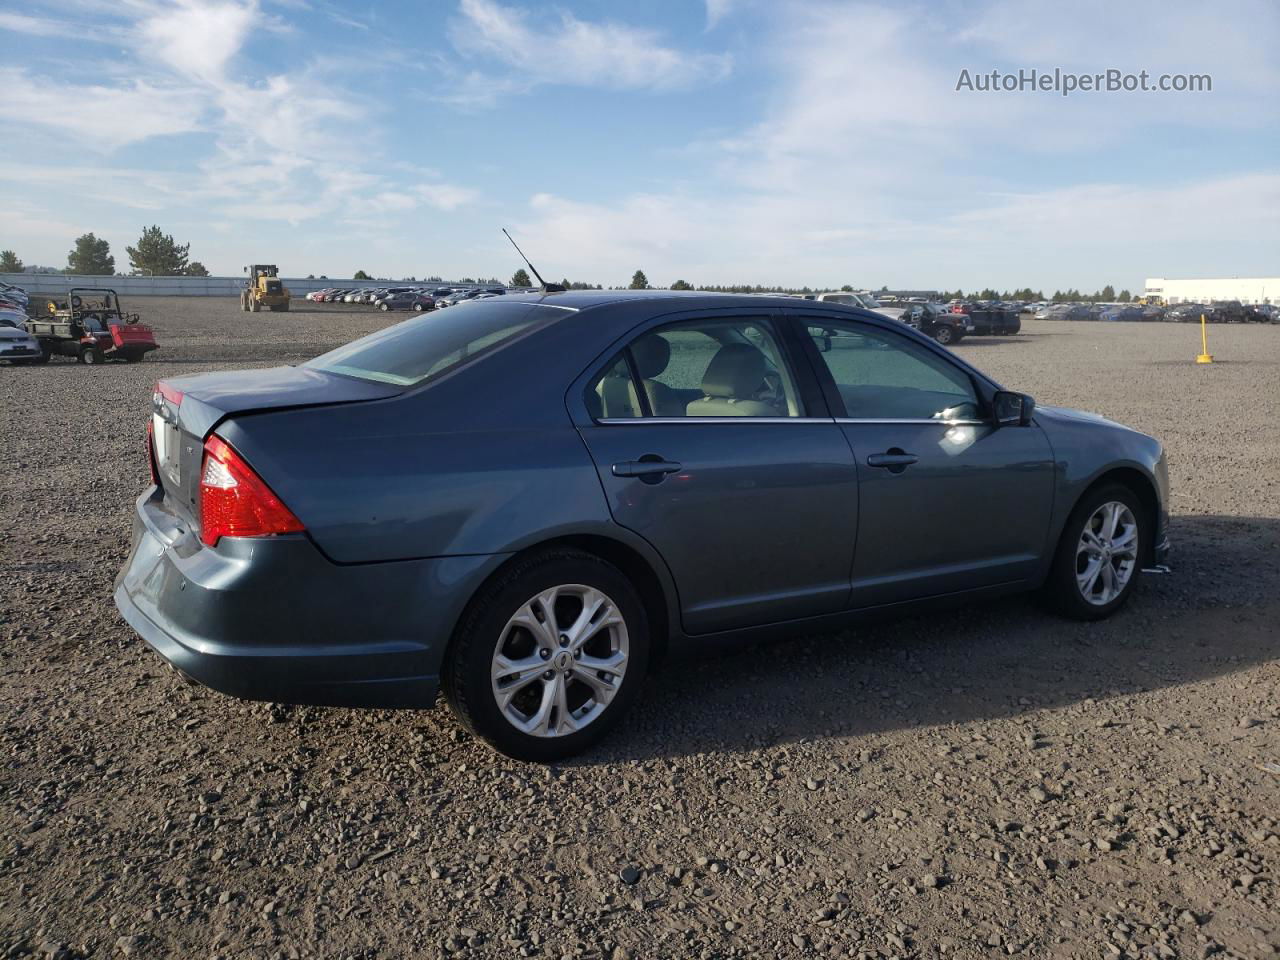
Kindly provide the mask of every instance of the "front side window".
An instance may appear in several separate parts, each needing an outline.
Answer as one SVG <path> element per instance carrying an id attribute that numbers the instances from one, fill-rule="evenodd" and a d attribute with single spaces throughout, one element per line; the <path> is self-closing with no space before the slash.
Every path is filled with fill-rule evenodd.
<path id="1" fill-rule="evenodd" d="M 665 418 L 712 417 L 788 418 L 804 416 L 796 386 L 771 327 L 762 320 L 706 320 L 681 322 L 653 330 L 636 339 L 589 388 L 587 401 L 593 412 L 600 410 L 602 419 L 630 419 L 641 416 Z"/>
<path id="2" fill-rule="evenodd" d="M 980 404 L 971 379 L 966 373 L 930 351 L 901 337 L 866 326 L 833 321 L 809 324 L 807 329 L 844 403 L 847 417 L 857 419 L 960 420 L 977 419 L 980 415 Z"/>

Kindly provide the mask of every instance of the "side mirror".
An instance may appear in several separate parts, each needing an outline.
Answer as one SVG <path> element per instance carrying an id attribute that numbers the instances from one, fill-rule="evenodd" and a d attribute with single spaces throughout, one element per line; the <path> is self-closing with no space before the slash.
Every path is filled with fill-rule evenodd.
<path id="1" fill-rule="evenodd" d="M 1009 391 L 997 391 L 993 399 L 994 418 L 997 426 L 1025 426 L 1030 424 L 1034 411 L 1035 402 L 1033 398 L 1028 395 Z"/>

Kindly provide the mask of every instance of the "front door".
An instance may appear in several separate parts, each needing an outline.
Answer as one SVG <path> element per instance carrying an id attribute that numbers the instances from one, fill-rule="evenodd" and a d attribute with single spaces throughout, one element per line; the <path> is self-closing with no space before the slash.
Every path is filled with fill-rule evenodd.
<path id="1" fill-rule="evenodd" d="M 587 389 L 594 422 L 580 431 L 593 457 L 615 521 L 647 539 L 664 558 L 676 582 L 685 630 L 701 634 L 840 611 L 847 601 L 849 568 L 857 530 L 857 474 L 847 442 L 826 411 L 805 408 L 790 362 L 767 314 L 688 320 L 651 329 L 634 340 Z"/>
<path id="2" fill-rule="evenodd" d="M 1052 448 L 1037 425 L 995 427 L 972 375 L 943 351 L 877 326 L 846 320 L 817 323 L 805 320 L 813 350 L 845 410 L 837 418 L 855 458 L 860 480 L 860 518 L 851 578 L 850 607 L 859 608 L 1023 581 L 1033 577 L 1046 549 L 1054 484 Z"/>

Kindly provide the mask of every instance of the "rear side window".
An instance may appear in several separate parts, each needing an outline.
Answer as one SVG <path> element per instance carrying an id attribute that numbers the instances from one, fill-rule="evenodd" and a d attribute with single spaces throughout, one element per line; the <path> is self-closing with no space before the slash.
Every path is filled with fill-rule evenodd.
<path id="1" fill-rule="evenodd" d="M 536 325 L 563 315 L 563 310 L 529 303 L 495 300 L 461 304 L 447 310 L 430 312 L 362 338 L 307 362 L 307 367 L 362 379 L 404 386 L 414 386 L 438 377 L 469 360 L 498 348 L 513 338 Z"/>
<path id="2" fill-rule="evenodd" d="M 784 418 L 804 416 L 796 385 L 768 321 L 723 319 L 679 322 L 653 330 L 636 339 L 589 388 L 587 404 L 600 419 L 716 417 Z"/>

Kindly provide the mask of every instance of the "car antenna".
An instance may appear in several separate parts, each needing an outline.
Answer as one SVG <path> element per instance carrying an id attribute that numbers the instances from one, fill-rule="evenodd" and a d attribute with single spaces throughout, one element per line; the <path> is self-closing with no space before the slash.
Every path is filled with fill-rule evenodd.
<path id="1" fill-rule="evenodd" d="M 566 288 L 562 285 L 558 284 L 550 284 L 546 283 L 536 269 L 528 259 L 505 228 L 501 230 L 507 237 L 538 280 L 544 293 L 557 292 L 564 292 Z"/>

